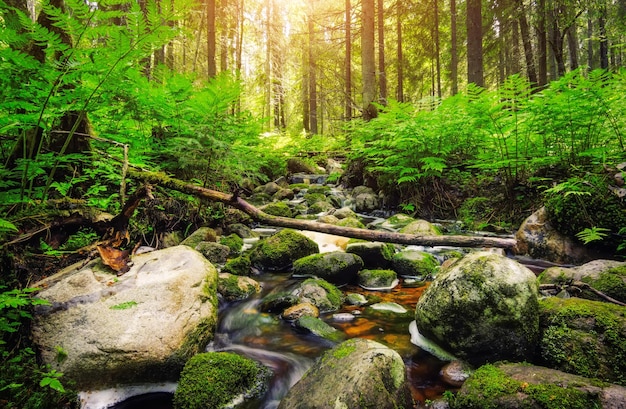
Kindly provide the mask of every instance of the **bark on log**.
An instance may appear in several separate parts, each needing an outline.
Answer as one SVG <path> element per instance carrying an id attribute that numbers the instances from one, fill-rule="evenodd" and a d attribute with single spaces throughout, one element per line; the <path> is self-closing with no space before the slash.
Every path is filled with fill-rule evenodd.
<path id="1" fill-rule="evenodd" d="M 425 236 L 338 226 L 319 222 L 275 216 L 267 214 L 236 195 L 229 194 L 189 184 L 177 179 L 169 177 L 161 173 L 133 170 L 129 170 L 129 176 L 142 180 L 148 183 L 165 187 L 195 196 L 226 204 L 242 211 L 249 215 L 258 222 L 273 226 L 313 231 L 347 237 L 375 241 L 412 245 L 438 246 L 475 247 L 493 247 L 513 250 L 516 244 L 516 240 L 512 238 L 500 238 L 494 237 L 446 235 L 438 236 Z"/>

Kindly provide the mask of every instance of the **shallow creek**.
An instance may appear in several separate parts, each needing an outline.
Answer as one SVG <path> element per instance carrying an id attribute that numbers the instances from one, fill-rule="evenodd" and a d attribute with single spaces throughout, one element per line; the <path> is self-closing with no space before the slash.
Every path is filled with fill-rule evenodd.
<path id="1" fill-rule="evenodd" d="M 291 323 L 281 319 L 277 314 L 261 313 L 258 308 L 263 298 L 273 292 L 288 290 L 300 281 L 286 273 L 263 274 L 253 277 L 262 284 L 262 293 L 244 301 L 220 305 L 218 328 L 213 342 L 207 347 L 207 351 L 230 351 L 242 354 L 260 362 L 271 368 L 274 374 L 269 390 L 263 400 L 249 403 L 245 409 L 267 409 L 276 408 L 282 398 L 322 353 L 334 345 L 330 341 L 296 330 Z M 321 315 L 322 319 L 345 334 L 346 338 L 360 337 L 375 340 L 396 350 L 404 359 L 413 396 L 419 407 L 423 407 L 425 401 L 439 398 L 445 391 L 455 389 L 444 383 L 440 375 L 440 369 L 447 363 L 412 343 L 409 328 L 413 319 L 416 303 L 428 284 L 417 285 L 410 280 L 400 279 L 398 286 L 390 290 L 372 291 L 355 286 L 346 286 L 341 288 L 344 294 L 355 293 L 363 294 L 371 302 L 364 306 L 344 305 L 340 311 Z M 119 395 L 111 401 L 120 403 L 102 406 L 88 405 L 83 408 L 103 408 L 126 409 L 151 408 L 164 409 L 172 408 L 172 392 L 176 385 L 166 385 L 160 389 L 167 392 L 140 394 L 122 402 Z M 305 233 L 318 242 L 321 252 L 333 251 L 345 244 L 343 238 L 316 233 Z M 370 307 L 376 303 L 394 303 L 404 308 L 407 312 L 383 310 Z M 419 248 L 436 254 L 451 248 Z M 269 235 L 273 231 L 262 231 Z"/>

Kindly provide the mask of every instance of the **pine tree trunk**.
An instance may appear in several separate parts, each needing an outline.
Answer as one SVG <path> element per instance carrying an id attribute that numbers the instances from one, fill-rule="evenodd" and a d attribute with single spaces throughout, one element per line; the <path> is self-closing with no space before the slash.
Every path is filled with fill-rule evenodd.
<path id="1" fill-rule="evenodd" d="M 482 7 L 481 0 L 467 0 L 467 18 L 466 22 L 467 34 L 467 57 L 468 83 L 473 83 L 479 86 L 484 86 L 483 56 L 482 33 Z"/>
<path id="2" fill-rule="evenodd" d="M 375 43 L 375 0 L 362 0 L 362 55 L 363 107 L 363 117 L 366 121 L 372 119 L 377 116 L 377 109 L 373 104 L 375 96 L 376 86 Z"/>
<path id="3" fill-rule="evenodd" d="M 352 71 L 351 67 L 352 57 L 352 47 L 351 43 L 352 41 L 351 26 L 352 22 L 351 13 L 351 4 L 350 0 L 346 0 L 345 7 L 345 45 L 346 49 L 345 58 L 345 111 L 345 120 L 349 122 L 352 118 Z"/>
<path id="4" fill-rule="evenodd" d="M 458 92 L 458 55 L 457 32 L 457 21 L 456 0 L 450 0 L 450 6 L 451 24 L 450 28 L 451 32 L 451 54 L 450 71 L 451 91 L 452 95 L 456 95 Z"/>

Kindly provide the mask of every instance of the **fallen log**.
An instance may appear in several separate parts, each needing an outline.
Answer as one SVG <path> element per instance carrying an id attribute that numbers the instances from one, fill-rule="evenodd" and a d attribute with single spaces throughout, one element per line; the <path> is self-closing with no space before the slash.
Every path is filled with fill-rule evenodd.
<path id="1" fill-rule="evenodd" d="M 273 226 L 313 231 L 347 237 L 375 241 L 412 245 L 470 247 L 493 247 L 513 250 L 516 244 L 516 240 L 511 238 L 449 235 L 437 236 L 424 236 L 339 226 L 307 220 L 303 220 L 269 215 L 247 202 L 236 194 L 229 194 L 186 183 L 180 180 L 159 173 L 129 169 L 129 176 L 143 181 L 150 184 L 158 185 L 212 201 L 223 203 L 243 211 L 257 221 L 261 223 Z"/>

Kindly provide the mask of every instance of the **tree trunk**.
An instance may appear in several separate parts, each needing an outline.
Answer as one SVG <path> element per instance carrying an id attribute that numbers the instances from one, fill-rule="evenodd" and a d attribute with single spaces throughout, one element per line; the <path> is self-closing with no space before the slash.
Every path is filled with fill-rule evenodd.
<path id="1" fill-rule="evenodd" d="M 222 24 L 222 28 L 220 34 L 220 72 L 224 72 L 228 70 L 228 57 L 230 53 L 229 46 L 229 36 L 232 31 L 232 20 L 234 19 L 228 17 L 226 12 L 229 8 L 229 0 L 221 0 L 219 8 L 217 10 L 218 19 Z"/>
<path id="2" fill-rule="evenodd" d="M 608 46 L 608 42 L 606 30 L 606 7 L 603 7 L 600 13 L 598 24 L 599 25 L 600 45 L 599 49 L 600 59 L 600 68 L 605 69 L 609 69 Z"/>
<path id="3" fill-rule="evenodd" d="M 576 29 L 576 25 L 571 25 L 567 31 L 567 35 L 569 54 L 570 66 L 570 70 L 575 70 L 579 67 L 579 63 L 578 52 L 579 54 Z"/>
<path id="4" fill-rule="evenodd" d="M 317 77 L 315 55 L 314 49 L 315 45 L 315 36 L 313 16 L 313 3 L 310 6 L 310 11 L 308 17 L 308 78 L 309 82 L 308 86 L 309 96 L 309 120 L 310 122 L 309 127 L 311 134 L 318 134 L 318 123 L 317 100 Z"/>
<path id="5" fill-rule="evenodd" d="M 379 84 L 379 88 L 380 102 L 385 105 L 387 101 L 387 81 L 386 77 L 385 54 L 384 29 L 384 13 L 383 0 L 378 0 L 377 4 L 378 42 L 378 68 L 379 76 L 378 80 Z"/>
<path id="6" fill-rule="evenodd" d="M 363 97 L 363 118 L 367 121 L 377 116 L 377 109 L 373 104 L 375 96 L 376 79 L 375 50 L 375 0 L 362 0 L 362 39 L 361 43 L 362 47 L 362 73 L 363 89 L 362 93 Z"/>
<path id="7" fill-rule="evenodd" d="M 441 75 L 441 62 L 440 53 L 439 20 L 439 9 L 438 0 L 433 0 L 434 9 L 434 25 L 433 29 L 435 48 L 436 74 L 436 81 L 437 95 L 440 100 L 442 98 Z"/>
<path id="8" fill-rule="evenodd" d="M 547 41 L 545 0 L 538 0 L 537 12 L 538 16 L 538 25 L 537 30 L 538 42 L 537 40 L 538 48 L 538 75 L 537 79 L 539 87 L 545 87 L 547 84 Z"/>
<path id="9" fill-rule="evenodd" d="M 458 56 L 457 33 L 457 21 L 456 0 L 450 0 L 450 6 L 451 24 L 450 28 L 451 32 L 451 54 L 450 71 L 451 91 L 452 95 L 456 95 L 458 92 Z"/>
<path id="10" fill-rule="evenodd" d="M 312 231 L 372 241 L 378 241 L 412 245 L 439 246 L 478 247 L 488 246 L 509 249 L 515 249 L 516 239 L 475 236 L 423 236 L 339 226 L 307 220 L 295 219 L 270 215 L 255 207 L 236 195 L 229 194 L 189 184 L 177 179 L 171 178 L 163 174 L 130 170 L 128 175 L 148 183 L 157 185 L 209 200 L 223 203 L 238 209 L 249 215 L 258 222 L 274 226 Z"/>
<path id="11" fill-rule="evenodd" d="M 587 26 L 587 65 L 591 71 L 594 67 L 594 54 L 593 50 L 594 46 L 593 35 L 593 19 L 592 15 L 591 10 L 588 11 Z"/>
<path id="12" fill-rule="evenodd" d="M 352 119 L 352 72 L 351 68 L 352 56 L 352 46 L 351 44 L 352 40 L 351 27 L 352 21 L 351 12 L 351 5 L 350 0 L 346 0 L 345 7 L 345 45 L 346 49 L 345 62 L 345 111 L 345 120 L 348 121 Z"/>
<path id="13" fill-rule="evenodd" d="M 473 83 L 479 86 L 484 86 L 483 55 L 482 36 L 482 7 L 481 0 L 467 0 L 467 17 L 466 21 L 467 35 L 467 57 L 468 83 Z"/>
<path id="14" fill-rule="evenodd" d="M 532 47 L 532 41 L 530 35 L 530 31 L 523 0 L 518 0 L 519 25 L 524 51 L 527 75 L 530 82 L 533 87 L 537 84 L 538 80 L 535 67 L 533 50 Z"/>
<path id="15" fill-rule="evenodd" d="M 403 48 L 402 27 L 403 9 L 402 4 L 402 0 L 398 0 L 396 5 L 397 11 L 396 21 L 397 39 L 397 86 L 396 97 L 399 102 L 404 102 L 404 67 Z"/>
<path id="16" fill-rule="evenodd" d="M 209 79 L 215 77 L 216 73 L 216 43 L 215 20 L 215 15 L 216 9 L 215 4 L 215 0 L 207 0 L 207 9 L 206 13 L 207 19 L 207 74 Z"/>

